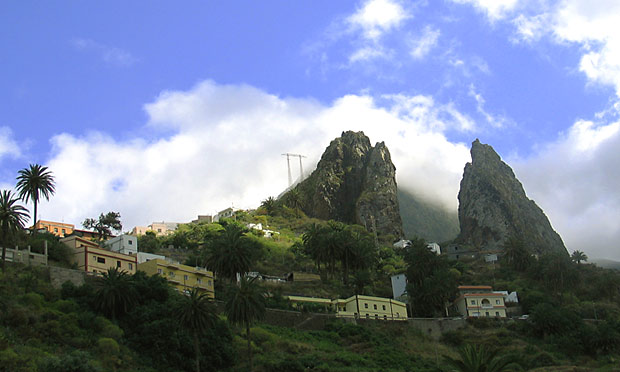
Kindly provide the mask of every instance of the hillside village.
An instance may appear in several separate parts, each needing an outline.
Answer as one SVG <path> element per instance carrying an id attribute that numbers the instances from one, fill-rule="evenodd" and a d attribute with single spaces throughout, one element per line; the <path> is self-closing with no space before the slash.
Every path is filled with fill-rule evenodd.
<path id="1" fill-rule="evenodd" d="M 27 212 L 4 190 L 1 209 L 18 213 L 2 222 L 3 277 L 11 286 L 2 287 L 3 306 L 0 363 L 21 370 L 67 370 L 76 358 L 56 356 L 50 343 L 62 342 L 62 349 L 89 353 L 83 370 L 395 370 L 442 371 L 455 360 L 465 360 L 469 352 L 492 359 L 499 352 L 505 365 L 525 371 L 552 366 L 581 366 L 590 370 L 615 370 L 620 352 L 620 274 L 588 264 L 586 255 L 577 250 L 570 257 L 560 240 L 550 250 L 534 231 L 502 231 L 502 235 L 488 232 L 502 225 L 459 207 L 459 215 L 465 223 L 458 238 L 444 242 L 431 242 L 415 236 L 404 236 L 399 217 L 393 166 L 385 146 L 372 147 L 361 135 L 349 132 L 330 144 L 315 173 L 277 199 L 268 196 L 256 210 L 225 209 L 213 216 L 201 215 L 189 222 L 155 222 L 123 232 L 120 213 L 109 212 L 80 225 L 39 219 L 31 229 L 20 224 Z M 345 178 L 361 187 L 346 203 L 358 206 L 348 212 L 320 207 L 338 205 L 341 183 L 326 183 L 331 153 L 345 153 L 354 147 L 357 154 L 367 152 L 370 163 L 362 157 L 364 179 Z M 474 165 L 468 165 L 458 200 L 474 205 L 474 210 L 487 201 L 473 202 L 477 196 L 462 187 L 469 181 L 482 191 L 492 187 L 475 168 L 478 147 L 485 158 L 496 156 L 476 140 L 472 149 Z M 44 318 L 73 325 L 74 330 L 60 330 L 52 337 L 38 341 L 36 363 L 24 364 L 22 354 L 38 336 L 27 333 L 28 327 L 45 327 Z M 78 314 L 86 314 L 108 325 L 91 329 L 83 336 Z M 386 347 L 403 354 L 386 361 L 379 356 Z M 526 199 L 531 217 L 540 220 L 536 204 Z M 19 318 L 15 312 L 30 309 L 31 320 Z M 322 337 L 332 338 L 326 350 L 319 347 Z M 53 175 L 46 167 L 41 167 L 53 187 Z M 184 351 L 183 341 L 194 346 Z"/>

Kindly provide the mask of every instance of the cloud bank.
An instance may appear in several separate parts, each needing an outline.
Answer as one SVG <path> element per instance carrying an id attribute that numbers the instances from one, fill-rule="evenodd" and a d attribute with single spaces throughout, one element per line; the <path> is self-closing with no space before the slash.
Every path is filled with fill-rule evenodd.
<path id="1" fill-rule="evenodd" d="M 330 141 L 346 130 L 364 131 L 373 143 L 385 140 L 397 169 L 398 186 L 415 192 L 449 209 L 456 210 L 458 189 L 464 165 L 470 159 L 469 144 L 453 143 L 446 139 L 445 133 L 452 131 L 475 134 L 476 127 L 471 118 L 455 109 L 450 103 L 439 103 L 429 96 L 394 95 L 377 98 L 361 95 L 346 95 L 325 106 L 309 99 L 282 98 L 247 85 L 220 85 L 212 81 L 205 81 L 186 91 L 166 91 L 144 107 L 149 119 L 142 130 L 163 134 L 160 140 L 148 141 L 139 137 L 118 141 L 102 133 L 92 133 L 82 136 L 62 134 L 53 137 L 53 155 L 47 163 L 57 178 L 57 195 L 41 206 L 41 218 L 66 221 L 78 224 L 85 219 L 111 210 L 121 212 L 126 230 L 155 221 L 189 221 L 199 214 L 209 214 L 233 205 L 237 208 L 256 208 L 266 197 L 278 195 L 287 185 L 287 167 L 282 153 L 289 152 L 307 155 L 303 168 L 308 171 L 314 166 Z M 545 211 L 570 250 L 581 249 L 593 257 L 620 258 L 614 247 L 620 236 L 620 230 L 616 227 L 620 208 L 620 172 L 618 150 L 620 143 L 620 122 L 606 125 L 580 120 L 553 143 L 541 146 L 532 157 L 525 159 L 504 157 L 515 169 L 527 192 Z M 293 174 L 298 175 L 297 164 L 293 162 Z"/>
<path id="2" fill-rule="evenodd" d="M 397 166 L 398 182 L 449 208 L 456 208 L 456 194 L 463 166 L 469 157 L 467 145 L 450 143 L 442 133 L 447 130 L 468 130 L 473 126 L 470 118 L 456 111 L 450 104 L 439 104 L 425 96 L 388 96 L 381 98 L 382 107 L 371 97 L 360 95 L 347 95 L 326 106 L 307 100 L 278 97 L 246 85 L 220 85 L 206 80 L 188 91 L 163 92 L 157 99 L 144 107 L 149 119 L 143 131 L 174 133 L 151 143 L 141 138 L 117 141 L 102 133 L 93 133 L 83 136 L 60 134 L 52 139 L 53 155 L 48 164 L 58 181 L 56 197 L 41 207 L 42 218 L 77 222 L 110 210 L 120 211 L 126 228 L 159 220 L 188 222 L 198 214 L 208 214 L 233 205 L 238 208 L 256 208 L 266 197 L 278 195 L 287 185 L 286 161 L 280 154 L 287 152 L 306 154 L 305 169 L 312 169 L 329 142 L 346 130 L 364 131 L 373 142 L 385 141 Z"/>

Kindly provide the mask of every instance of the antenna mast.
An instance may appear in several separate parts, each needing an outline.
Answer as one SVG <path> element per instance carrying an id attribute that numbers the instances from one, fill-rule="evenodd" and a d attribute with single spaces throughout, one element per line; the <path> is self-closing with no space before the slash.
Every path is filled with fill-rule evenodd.
<path id="1" fill-rule="evenodd" d="M 288 173 L 288 179 L 289 187 L 292 186 L 293 182 L 292 177 L 290 163 L 290 157 L 298 157 L 299 159 L 300 173 L 300 180 L 303 180 L 303 173 L 302 158 L 306 158 L 307 157 L 299 154 L 285 153 L 281 155 L 286 157 L 287 161 Z"/>

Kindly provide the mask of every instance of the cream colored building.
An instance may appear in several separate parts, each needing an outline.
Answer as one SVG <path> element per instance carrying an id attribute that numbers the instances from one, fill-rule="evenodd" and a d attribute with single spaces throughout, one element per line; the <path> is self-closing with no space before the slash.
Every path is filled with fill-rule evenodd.
<path id="1" fill-rule="evenodd" d="M 101 248 L 95 243 L 89 240 L 73 235 L 59 240 L 70 248 L 74 252 L 72 261 L 77 264 L 79 270 L 83 270 L 87 272 L 99 274 L 105 273 L 111 268 L 115 268 L 133 275 L 137 269 L 137 255 L 129 255 L 111 251 Z"/>
<path id="2" fill-rule="evenodd" d="M 138 269 L 150 275 L 159 275 L 165 278 L 176 289 L 181 292 L 186 292 L 196 287 L 201 293 L 206 293 L 209 298 L 214 298 L 214 276 L 212 272 L 202 268 L 185 265 L 169 260 L 156 258 L 139 264 Z"/>
<path id="3" fill-rule="evenodd" d="M 345 299 L 338 299 L 332 300 L 320 298 L 296 296 L 288 296 L 289 300 L 298 307 L 303 307 L 303 305 L 308 303 L 320 305 L 331 308 L 335 312 L 337 317 L 344 317 L 383 320 L 407 320 L 407 311 L 405 303 L 388 298 L 377 297 L 361 295 L 355 295 Z"/>
<path id="4" fill-rule="evenodd" d="M 504 301 L 504 293 L 493 292 L 492 287 L 488 286 L 458 286 L 460 296 L 455 300 L 454 305 L 457 311 L 465 317 L 493 317 L 506 318 L 506 307 Z"/>

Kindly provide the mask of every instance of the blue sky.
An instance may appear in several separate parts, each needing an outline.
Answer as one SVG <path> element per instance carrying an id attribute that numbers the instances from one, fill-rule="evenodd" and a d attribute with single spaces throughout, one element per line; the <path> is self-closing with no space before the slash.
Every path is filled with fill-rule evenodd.
<path id="1" fill-rule="evenodd" d="M 399 185 L 453 210 L 457 207 L 456 194 L 470 143 L 476 138 L 492 145 L 514 169 L 529 194 L 546 212 L 570 250 L 580 249 L 594 257 L 618 258 L 620 204 L 618 155 L 620 98 L 620 38 L 614 28 L 620 21 L 620 5 L 610 0 L 574 0 L 314 1 L 244 1 L 146 2 L 64 3 L 6 2 L 0 4 L 0 166 L 0 187 L 11 188 L 17 170 L 35 162 L 48 165 L 58 178 L 58 192 L 51 201 L 42 204 L 39 217 L 75 223 L 109 210 L 121 211 L 126 229 L 156 221 L 185 221 L 232 205 L 243 208 L 256 207 L 265 197 L 278 194 L 287 184 L 286 164 L 280 153 L 293 151 L 308 156 L 305 167 L 311 169 L 330 140 L 345 130 L 363 130 L 374 141 L 386 141 L 396 165 Z"/>

